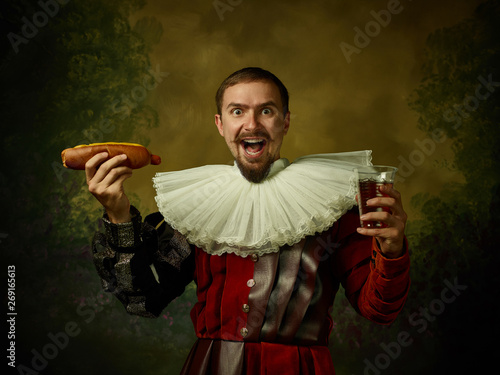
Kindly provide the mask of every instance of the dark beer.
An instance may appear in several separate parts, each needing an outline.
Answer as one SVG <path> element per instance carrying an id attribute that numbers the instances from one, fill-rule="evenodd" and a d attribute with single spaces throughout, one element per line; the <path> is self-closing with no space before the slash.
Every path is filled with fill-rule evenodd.
<path id="1" fill-rule="evenodd" d="M 389 212 L 389 208 L 385 207 L 381 207 L 367 206 L 366 204 L 367 200 L 376 197 L 389 196 L 380 192 L 380 187 L 384 185 L 392 188 L 393 184 L 384 181 L 378 182 L 373 179 L 363 179 L 359 181 L 359 209 L 360 215 L 371 212 L 378 212 L 385 211 Z M 360 226 L 367 228 L 381 228 L 386 225 L 378 221 L 362 221 Z"/>

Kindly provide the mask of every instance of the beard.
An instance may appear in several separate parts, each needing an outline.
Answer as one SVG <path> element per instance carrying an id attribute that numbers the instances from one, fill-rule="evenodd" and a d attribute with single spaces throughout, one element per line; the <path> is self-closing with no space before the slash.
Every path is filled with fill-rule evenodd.
<path id="1" fill-rule="evenodd" d="M 260 160 L 250 161 L 251 162 L 245 161 L 243 156 L 237 157 L 235 158 L 238 167 L 242 175 L 249 181 L 253 183 L 260 183 L 266 178 L 275 159 L 272 155 L 268 154 L 262 156 Z M 237 138 L 236 143 L 238 144 L 246 137 L 259 137 L 265 139 L 267 143 L 270 141 L 270 137 L 268 133 L 264 130 L 260 130 L 253 133 L 243 133 Z"/>
<path id="2" fill-rule="evenodd" d="M 242 175 L 249 181 L 253 183 L 260 183 L 266 178 L 269 173 L 272 163 L 273 165 L 274 159 L 268 155 L 266 159 L 258 163 L 243 164 L 237 157 L 236 163 Z"/>

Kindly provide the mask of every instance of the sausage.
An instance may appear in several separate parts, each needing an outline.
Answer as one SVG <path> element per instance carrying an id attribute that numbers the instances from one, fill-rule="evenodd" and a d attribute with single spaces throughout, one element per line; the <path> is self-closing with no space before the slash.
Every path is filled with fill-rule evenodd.
<path id="1" fill-rule="evenodd" d="M 80 145 L 63 150 L 61 156 L 63 164 L 66 168 L 78 170 L 84 170 L 86 162 L 95 155 L 102 152 L 108 152 L 110 158 L 122 154 L 127 154 L 127 159 L 121 164 L 133 169 L 138 169 L 150 164 L 155 165 L 159 165 L 161 162 L 161 158 L 156 155 L 152 155 L 147 148 L 139 144 L 130 143 L 108 142 L 104 143 L 96 143 L 85 145 Z"/>

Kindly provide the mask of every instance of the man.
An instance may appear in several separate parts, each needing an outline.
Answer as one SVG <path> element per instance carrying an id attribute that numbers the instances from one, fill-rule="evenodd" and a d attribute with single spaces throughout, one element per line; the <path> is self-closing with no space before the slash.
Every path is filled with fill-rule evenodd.
<path id="1" fill-rule="evenodd" d="M 218 111 L 214 121 L 235 159 L 235 166 L 208 166 L 182 171 L 158 174 L 154 180 L 160 213 L 149 215 L 143 223 L 140 214 L 129 202 L 123 190 L 123 183 L 131 174 L 131 170 L 120 165 L 126 157 L 118 156 L 108 160 L 106 153 L 94 156 L 85 166 L 89 190 L 105 208 L 105 234 L 97 233 L 94 240 L 94 260 L 105 289 L 119 298 L 129 313 L 157 317 L 168 303 L 183 292 L 185 286 L 192 281 L 196 281 L 198 301 L 190 313 L 198 339 L 183 368 L 183 374 L 258 374 L 262 373 L 333 374 L 334 368 L 327 345 L 333 322 L 328 312 L 341 282 L 349 301 L 360 314 L 379 324 L 389 324 L 394 320 L 405 302 L 409 285 L 409 256 L 404 234 L 406 218 L 399 193 L 391 188 L 383 188 L 385 196 L 368 201 L 369 205 L 387 207 L 387 211 L 366 214 L 361 220 L 380 220 L 385 227 L 374 229 L 360 228 L 352 188 L 353 166 L 370 164 L 370 152 L 361 152 L 307 156 L 290 163 L 280 156 L 281 144 L 291 125 L 287 90 L 276 76 L 259 68 L 245 68 L 229 76 L 221 85 L 216 96 Z"/>

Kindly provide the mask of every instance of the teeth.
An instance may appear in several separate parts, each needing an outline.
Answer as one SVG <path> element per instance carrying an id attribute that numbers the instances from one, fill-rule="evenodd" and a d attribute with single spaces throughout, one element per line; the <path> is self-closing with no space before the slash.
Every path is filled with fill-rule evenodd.
<path id="1" fill-rule="evenodd" d="M 258 155 L 262 150 L 265 141 L 262 139 L 245 139 L 244 141 L 243 139 L 244 146 L 247 153 L 247 154 L 252 156 L 254 155 Z M 253 147 L 249 145 L 258 145 L 256 144 L 260 145 L 258 150 L 254 151 L 250 148 L 254 148 Z"/>

